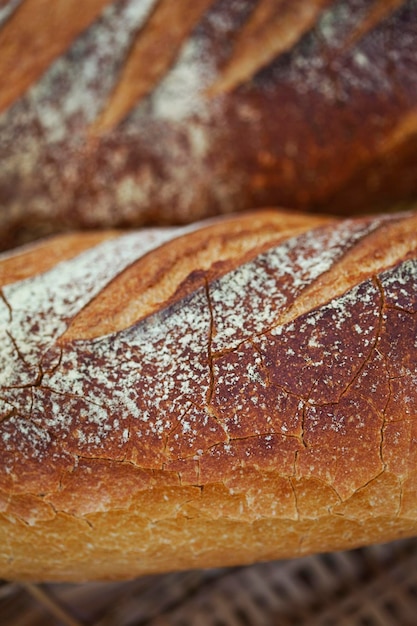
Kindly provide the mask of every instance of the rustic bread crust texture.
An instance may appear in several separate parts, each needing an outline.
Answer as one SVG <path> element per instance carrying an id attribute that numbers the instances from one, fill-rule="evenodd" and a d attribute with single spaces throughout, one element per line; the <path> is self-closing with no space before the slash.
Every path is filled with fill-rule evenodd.
<path id="1" fill-rule="evenodd" d="M 412 213 L 343 220 L 290 214 L 272 210 L 241 217 L 232 217 L 190 227 L 60 236 L 0 257 L 0 577 L 12 579 L 68 581 L 129 578 L 140 574 L 186 568 L 232 565 L 347 548 L 412 535 L 417 532 L 417 287 L 417 215 Z"/>
<path id="2" fill-rule="evenodd" d="M 415 0 L 256 0 L 233 2 L 225 0 L 90 0 L 81 13 L 78 0 L 16 0 L 0 9 L 0 75 L 9 77 L 0 87 L 0 250 L 49 234 L 76 228 L 128 227 L 149 224 L 183 224 L 214 215 L 272 205 L 344 214 L 384 210 L 394 204 L 414 201 L 417 196 L 417 37 L 417 4 Z"/>

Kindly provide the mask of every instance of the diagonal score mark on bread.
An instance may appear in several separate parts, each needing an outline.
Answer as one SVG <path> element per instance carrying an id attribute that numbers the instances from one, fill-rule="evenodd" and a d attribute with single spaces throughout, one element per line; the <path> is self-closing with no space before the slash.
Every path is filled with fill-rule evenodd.
<path id="1" fill-rule="evenodd" d="M 156 268 L 151 254 L 134 263 L 99 293 L 71 323 L 62 338 L 63 342 L 78 338 L 89 339 L 127 328 L 161 308 L 172 305 L 203 285 L 207 279 L 211 282 L 232 271 L 236 266 L 248 263 L 258 255 L 312 228 L 336 221 L 327 218 L 284 216 L 286 227 L 282 228 L 281 217 L 271 211 L 270 215 L 261 213 L 258 218 L 250 216 L 230 221 L 227 236 L 222 223 L 184 236 L 184 245 L 176 240 L 163 245 L 159 253 L 159 262 Z M 417 218 L 402 220 L 401 214 L 385 218 L 363 241 L 359 241 L 353 249 L 349 249 L 328 272 L 324 273 L 296 299 L 276 322 L 284 324 L 325 302 L 327 292 L 331 298 L 341 295 L 356 283 L 372 276 L 377 268 L 393 266 L 409 249 L 407 231 L 411 224 L 417 229 Z M 124 299 L 125 293 L 138 293 L 126 306 Z M 393 245 L 386 248 L 382 244 L 388 236 Z M 381 241 L 381 256 L 373 251 Z M 195 268 L 190 275 L 190 264 Z"/>
<path id="2" fill-rule="evenodd" d="M 392 152 L 393 152 L 408 142 L 416 141 L 417 131 L 417 107 L 413 108 L 380 140 L 377 152 L 378 156 L 383 156 Z"/>
<path id="3" fill-rule="evenodd" d="M 128 55 L 116 85 L 100 115 L 90 129 L 92 134 L 106 132 L 117 126 L 138 103 L 153 90 L 174 63 L 185 40 L 214 0 L 187 0 L 177 3 L 167 0 L 159 0 L 154 10 L 149 17 L 143 29 L 139 31 Z M 161 32 L 165 34 L 161 43 Z"/>
<path id="4" fill-rule="evenodd" d="M 79 232 L 70 234 L 58 235 L 49 239 L 39 241 L 25 248 L 19 248 L 0 255 L 0 288 L 5 285 L 38 275 L 51 269 L 58 263 L 69 260 L 86 250 L 107 240 L 120 236 L 120 231 L 109 231 L 85 232 Z"/>
<path id="5" fill-rule="evenodd" d="M 92 338 L 128 327 L 156 311 L 172 304 L 203 285 L 208 276 L 213 279 L 230 271 L 237 265 L 259 254 L 262 250 L 312 228 L 334 221 L 330 218 L 284 214 L 263 211 L 258 214 L 218 220 L 213 224 L 184 235 L 178 230 L 178 237 L 162 245 L 158 251 L 158 264 L 151 253 L 144 256 L 110 283 L 72 322 L 62 339 L 66 341 L 72 338 Z M 129 303 L 125 302 L 125 293 L 136 293 Z"/>
<path id="6" fill-rule="evenodd" d="M 70 46 L 74 39 L 92 23 L 111 0 L 90 0 L 84 4 L 81 11 L 78 0 L 25 0 L 17 8 L 0 31 L 0 76 L 9 78 L 2 85 L 0 92 L 0 111 L 4 110 L 23 94 L 47 69 L 52 62 Z"/>
<path id="7" fill-rule="evenodd" d="M 235 41 L 231 57 L 212 86 L 207 89 L 208 96 L 214 96 L 226 91 L 231 90 L 248 81 L 260 70 L 277 57 L 291 49 L 316 23 L 324 9 L 330 4 L 332 0 L 261 0 L 255 8 L 252 15 L 240 31 Z"/>
<path id="8" fill-rule="evenodd" d="M 367 9 L 363 21 L 355 27 L 342 44 L 343 50 L 348 50 L 353 47 L 356 43 L 364 37 L 380 23 L 387 18 L 399 8 L 404 5 L 404 0 L 374 0 Z"/>
<path id="9" fill-rule="evenodd" d="M 355 285 L 367 279 L 371 278 L 383 268 L 386 269 L 394 266 L 399 262 L 415 256 L 417 249 L 417 239 L 410 245 L 407 232 L 410 226 L 417 233 L 417 216 L 403 219 L 401 215 L 389 217 L 387 222 L 382 221 L 380 226 L 352 249 L 328 272 L 320 276 L 312 286 L 307 288 L 300 298 L 285 312 L 279 320 L 279 324 L 286 324 L 310 310 L 317 308 L 323 304 L 323 294 L 327 292 L 333 297 L 338 297 Z M 391 245 L 385 245 L 388 240 Z"/>
<path id="10" fill-rule="evenodd" d="M 23 0 L 0 0 L 0 29 L 4 25 Z"/>
<path id="11" fill-rule="evenodd" d="M 231 57 L 223 68 L 219 76 L 212 86 L 207 89 L 207 95 L 214 96 L 231 90 L 250 81 L 256 73 L 280 56 L 294 48 L 304 35 L 317 26 L 324 12 L 331 4 L 333 0 L 279 0 L 261 0 L 254 11 L 252 16 L 242 28 L 236 40 Z M 340 45 L 344 51 L 348 51 L 392 13 L 404 4 L 404 0 L 374 0 L 367 9 L 363 19 L 346 37 Z"/>

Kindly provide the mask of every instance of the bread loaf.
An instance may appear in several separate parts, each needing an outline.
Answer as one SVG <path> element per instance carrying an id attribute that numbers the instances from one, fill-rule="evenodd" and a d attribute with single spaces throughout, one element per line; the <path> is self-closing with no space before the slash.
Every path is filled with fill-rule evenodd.
<path id="1" fill-rule="evenodd" d="M 342 213 L 381 210 L 417 197 L 417 36 L 417 4 L 415 0 L 190 0 L 90 0 L 81 12 L 78 0 L 9 0 L 0 11 L 0 250 L 42 235 L 67 229 L 185 223 L 208 216 L 273 205 Z"/>
<path id="2" fill-rule="evenodd" d="M 412 535 L 417 531 L 417 327 L 417 213 L 344 220 L 290 214 L 271 210 L 182 228 L 64 235 L 0 256 L 0 578 L 65 581 L 129 578 L 144 573 L 199 567 L 222 566 L 347 548 Z"/>

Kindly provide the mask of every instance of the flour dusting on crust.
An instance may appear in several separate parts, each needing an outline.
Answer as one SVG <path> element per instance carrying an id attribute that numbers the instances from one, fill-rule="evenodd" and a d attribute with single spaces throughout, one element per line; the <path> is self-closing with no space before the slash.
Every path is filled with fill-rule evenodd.
<path id="1" fill-rule="evenodd" d="M 175 236 L 187 231 L 187 229 L 150 229 L 126 235 L 103 243 L 81 254 L 75 259 L 61 262 L 51 270 L 34 278 L 30 278 L 4 287 L 2 291 L 4 299 L 1 303 L 0 313 L 2 350 L 0 354 L 0 384 L 5 386 L 34 384 L 39 378 L 42 355 L 66 329 L 71 319 L 115 277 L 129 265 L 149 251 Z"/>
<path id="2" fill-rule="evenodd" d="M 329 465 L 328 476 L 316 472 L 316 459 L 326 446 L 346 447 L 353 460 L 352 433 L 365 446 L 380 441 L 391 386 L 384 360 L 398 361 L 401 344 L 387 339 L 395 326 L 388 326 L 389 311 L 383 315 L 384 289 L 390 294 L 413 293 L 410 284 L 417 272 L 416 261 L 407 261 L 375 280 L 368 280 L 287 324 L 279 325 L 279 317 L 309 285 L 388 218 L 377 218 L 324 226 L 288 240 L 213 282 L 190 293 L 187 297 L 124 330 L 91 340 L 57 341 L 76 314 L 128 264 L 182 230 L 154 231 L 128 235 L 102 244 L 40 276 L 4 288 L 1 407 L 3 457 L 10 476 L 18 472 L 14 460 L 15 445 L 27 460 L 26 471 L 47 457 L 74 467 L 80 458 L 108 457 L 150 470 L 159 470 L 186 462 L 195 463 L 201 479 L 216 475 L 216 458 L 220 453 L 232 470 L 243 462 L 268 465 L 280 458 L 291 476 L 300 471 L 331 484 L 337 480 L 341 494 L 346 497 L 381 469 L 381 457 L 373 456 L 366 467 L 352 477 L 346 465 L 344 478 L 339 477 L 342 465 Z M 349 422 L 344 417 L 344 405 L 358 406 L 358 419 Z M 366 375 L 370 382 L 370 400 L 363 396 Z M 417 364 L 408 368 L 409 380 L 417 376 Z M 396 300 L 392 312 L 405 305 L 404 300 Z M 257 416 L 257 427 L 253 428 L 253 411 Z M 373 423 L 364 430 L 365 419 Z M 315 441 L 319 429 L 322 443 Z M 372 397 L 372 388 L 380 390 Z"/>

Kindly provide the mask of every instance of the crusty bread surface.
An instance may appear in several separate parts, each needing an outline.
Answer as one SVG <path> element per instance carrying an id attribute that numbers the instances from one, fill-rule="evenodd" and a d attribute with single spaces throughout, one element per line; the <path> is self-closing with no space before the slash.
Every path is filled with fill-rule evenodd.
<path id="1" fill-rule="evenodd" d="M 257 213 L 196 224 L 191 227 L 62 235 L 0 256 L 0 577 L 19 580 L 74 581 L 130 578 L 140 574 L 189 568 L 232 565 L 341 549 L 413 535 L 417 530 L 417 340 L 417 213 L 344 220 L 267 210 Z"/>
<path id="2" fill-rule="evenodd" d="M 415 0 L 200 0 L 89 0 L 81 12 L 78 0 L 12 0 L 0 12 L 0 76 L 8 78 L 0 83 L 0 251 L 46 235 L 71 229 L 128 227 L 154 224 L 184 224 L 210 216 L 269 206 L 277 206 L 347 215 L 382 211 L 417 199 L 417 5 Z"/>

